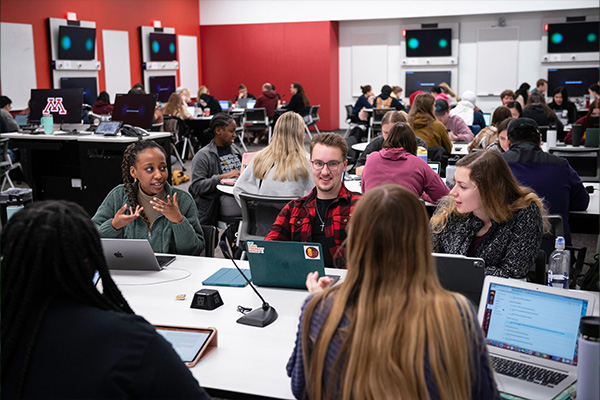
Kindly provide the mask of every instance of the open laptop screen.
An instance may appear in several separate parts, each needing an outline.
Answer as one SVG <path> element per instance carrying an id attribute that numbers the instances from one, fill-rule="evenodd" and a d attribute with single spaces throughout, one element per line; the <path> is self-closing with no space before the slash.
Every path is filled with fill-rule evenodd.
<path id="1" fill-rule="evenodd" d="M 587 300 L 574 297 L 568 297 L 568 291 L 563 295 L 555 294 L 495 283 L 490 283 L 486 298 L 485 311 L 483 315 L 482 328 L 486 339 L 486 343 L 490 346 L 521 353 L 547 360 L 572 365 L 577 365 L 577 343 L 579 331 L 580 318 L 586 315 L 588 304 Z"/>

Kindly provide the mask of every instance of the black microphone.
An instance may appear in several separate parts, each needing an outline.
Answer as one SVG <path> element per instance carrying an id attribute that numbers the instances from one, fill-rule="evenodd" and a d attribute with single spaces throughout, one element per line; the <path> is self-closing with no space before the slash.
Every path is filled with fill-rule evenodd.
<path id="1" fill-rule="evenodd" d="M 225 241 L 220 241 L 219 246 L 224 256 L 232 261 L 234 265 L 260 299 L 262 302 L 262 307 L 254 310 L 246 314 L 237 320 L 238 323 L 252 326 L 263 327 L 267 326 L 277 319 L 278 315 L 275 309 L 266 302 L 251 282 L 237 265 L 230 253 L 229 247 Z"/>

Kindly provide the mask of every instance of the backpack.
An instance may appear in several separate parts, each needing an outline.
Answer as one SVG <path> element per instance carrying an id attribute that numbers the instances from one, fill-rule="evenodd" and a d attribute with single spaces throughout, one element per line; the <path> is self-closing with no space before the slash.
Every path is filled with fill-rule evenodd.
<path id="1" fill-rule="evenodd" d="M 596 292 L 600 291 L 599 261 L 599 256 L 597 253 L 594 257 L 594 262 L 590 266 L 589 270 L 585 274 L 581 282 L 581 289 L 589 291 L 596 291 Z"/>

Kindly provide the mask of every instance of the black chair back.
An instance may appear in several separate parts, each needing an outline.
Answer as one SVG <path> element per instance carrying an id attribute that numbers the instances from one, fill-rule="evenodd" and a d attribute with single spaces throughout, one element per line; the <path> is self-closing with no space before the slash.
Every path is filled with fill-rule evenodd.
<path id="1" fill-rule="evenodd" d="M 217 228 L 213 226 L 209 225 L 201 225 L 202 230 L 205 241 L 205 247 L 202 255 L 206 257 L 214 257 L 214 251 L 217 245 L 218 233 Z"/>

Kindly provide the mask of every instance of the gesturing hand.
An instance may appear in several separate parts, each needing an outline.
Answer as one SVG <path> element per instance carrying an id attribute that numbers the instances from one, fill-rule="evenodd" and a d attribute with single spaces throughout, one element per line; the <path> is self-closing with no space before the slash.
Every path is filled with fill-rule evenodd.
<path id="1" fill-rule="evenodd" d="M 319 273 L 315 271 L 308 274 L 306 281 L 306 286 L 310 294 L 311 294 L 323 291 L 326 288 L 333 282 L 332 278 L 325 276 L 318 278 Z"/>
<path id="2" fill-rule="evenodd" d="M 167 196 L 167 202 L 166 202 L 155 197 L 150 202 L 155 210 L 159 211 L 161 213 L 168 219 L 173 223 L 178 224 L 183 221 L 183 217 L 180 211 L 176 198 L 178 194 L 174 193 L 172 200 L 170 195 Z"/>
<path id="3" fill-rule="evenodd" d="M 140 214 L 144 207 L 137 205 L 134 211 L 130 205 L 129 210 L 130 214 L 124 214 L 127 209 L 127 204 L 124 204 L 117 212 L 113 218 L 112 225 L 114 229 L 118 230 L 128 225 L 140 216 Z"/>

